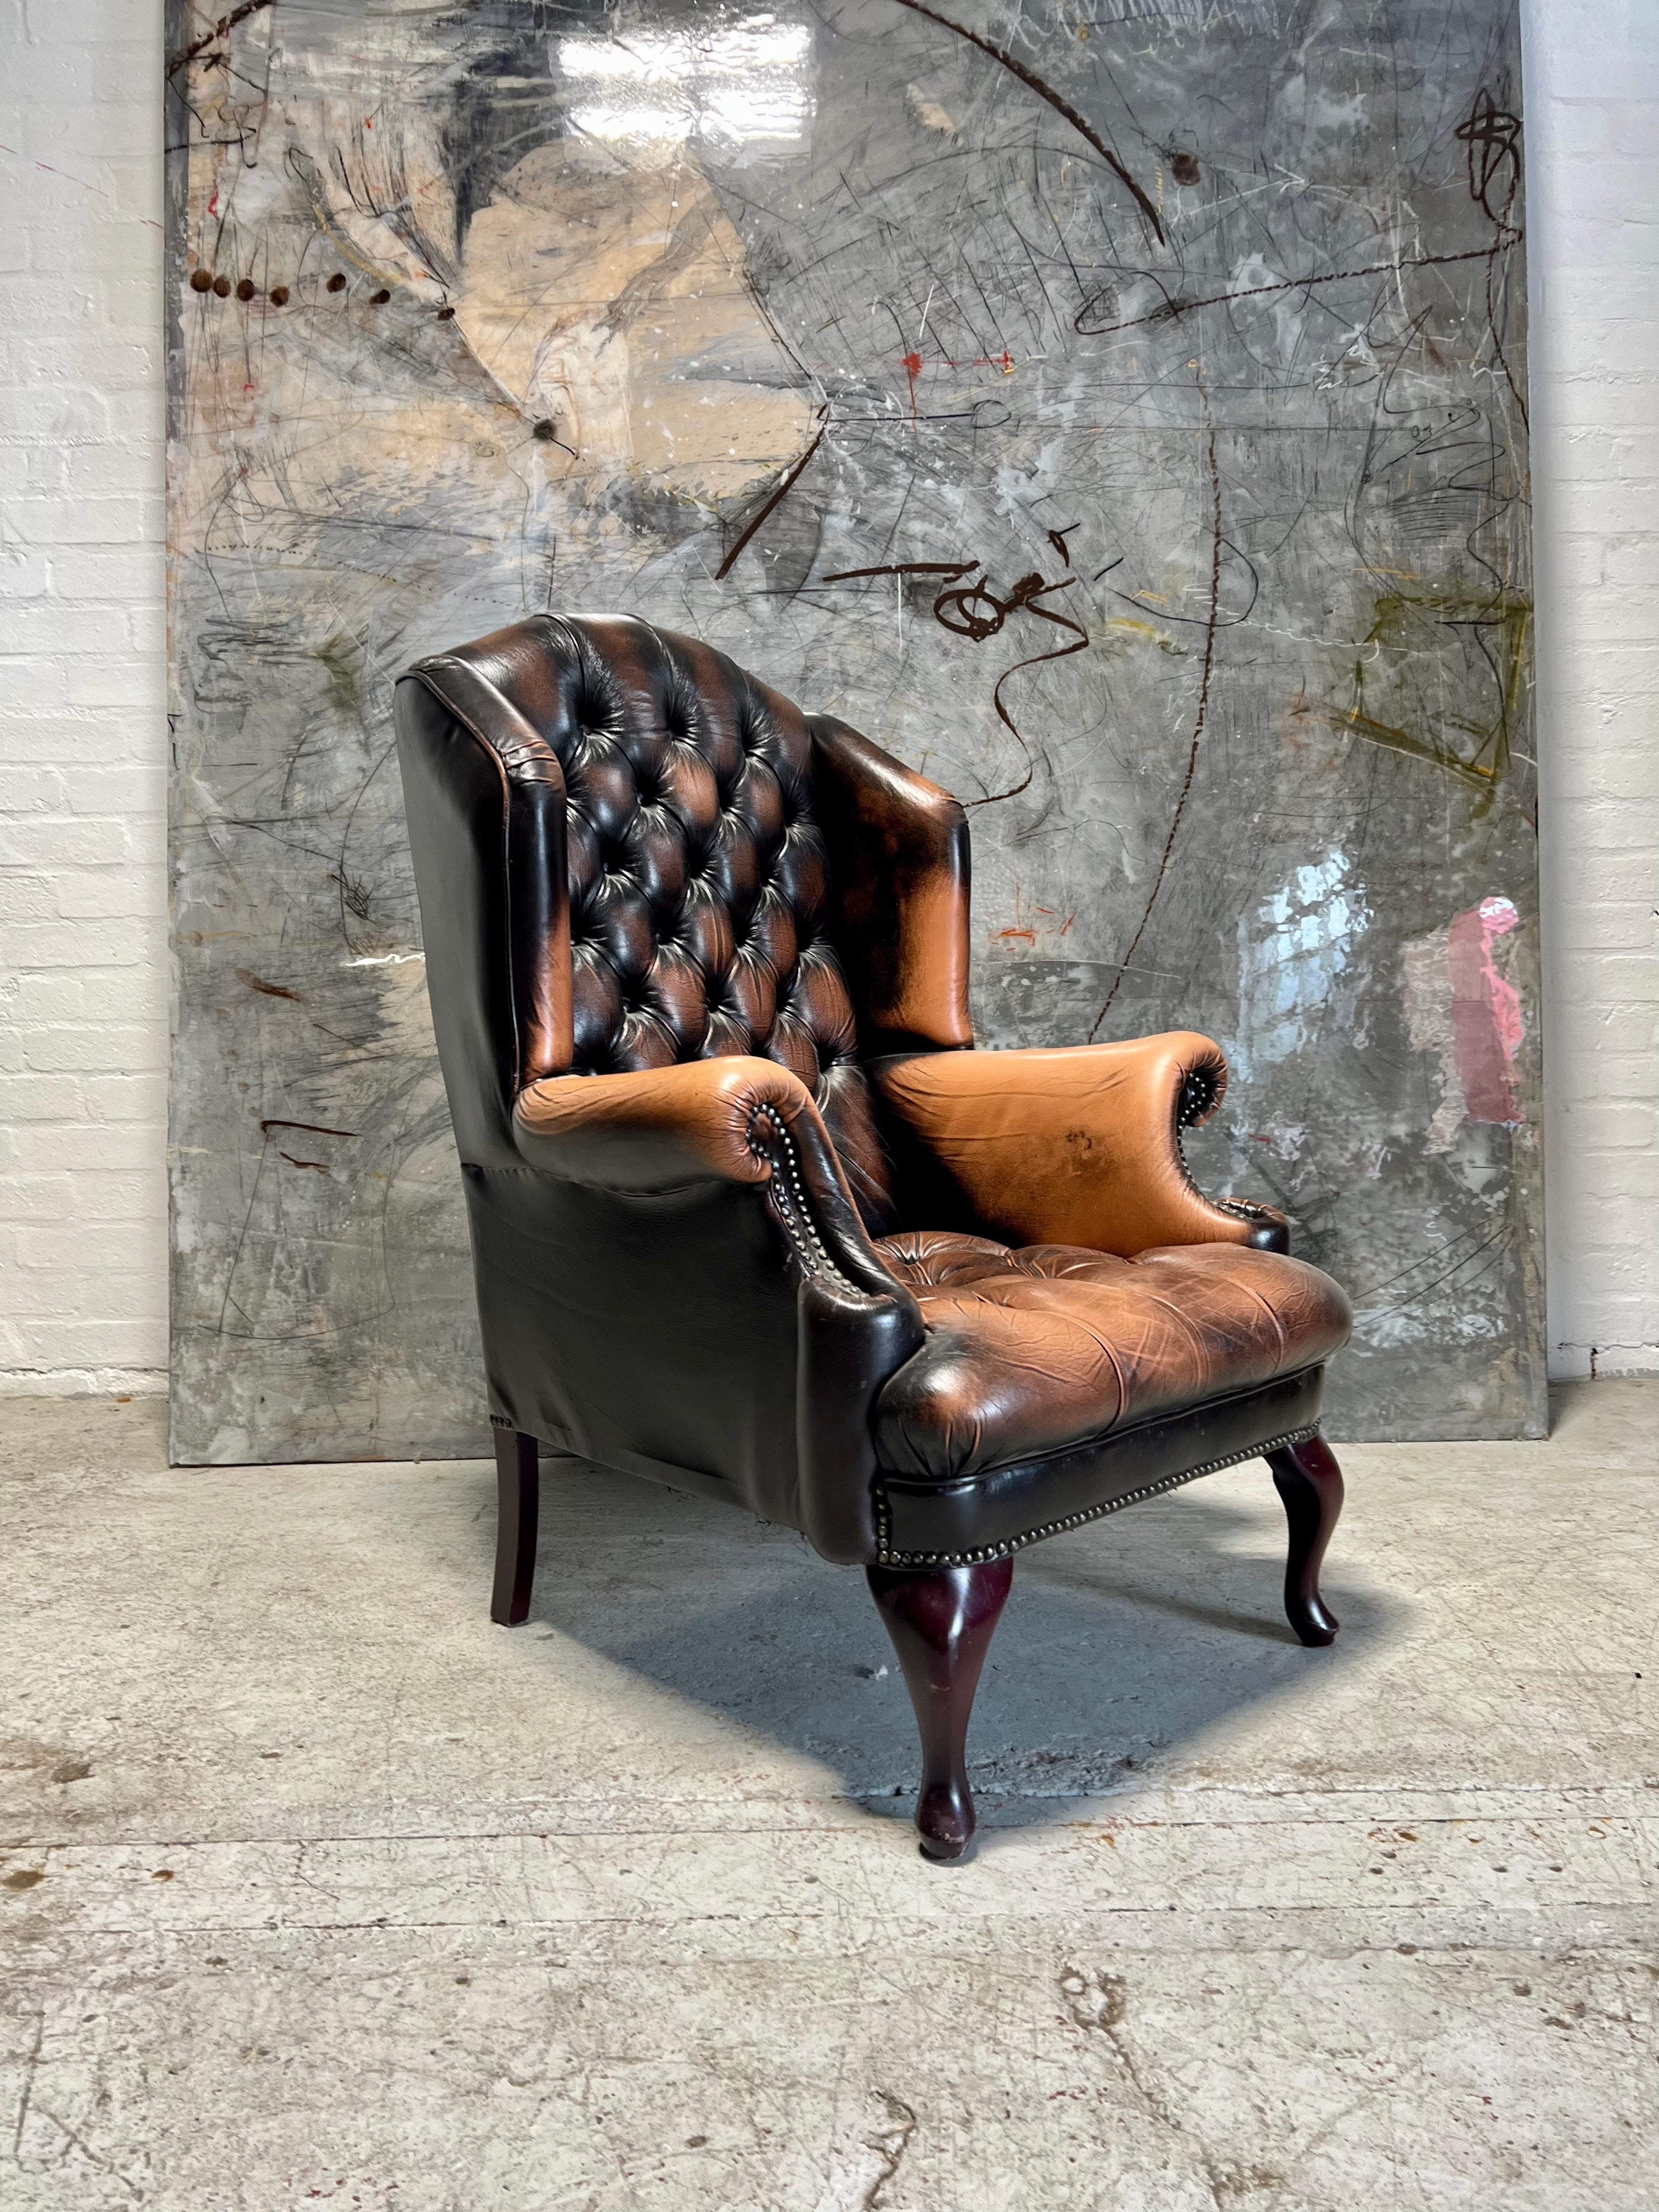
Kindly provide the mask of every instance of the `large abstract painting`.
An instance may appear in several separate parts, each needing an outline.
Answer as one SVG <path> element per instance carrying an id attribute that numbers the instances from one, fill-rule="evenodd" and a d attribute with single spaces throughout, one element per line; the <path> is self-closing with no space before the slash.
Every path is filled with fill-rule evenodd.
<path id="1" fill-rule="evenodd" d="M 967 803 L 975 837 L 975 1022 L 983 1044 L 1073 1043 L 1190 1025 L 1224 1044 L 1231 1088 L 1188 1156 L 1208 1188 L 1282 1206 L 1299 1249 L 1350 1288 L 1358 1331 L 1331 1379 L 1334 1434 L 1445 1437 L 1535 1433 L 1544 1416 L 1521 103 L 1514 0 L 781 0 L 776 6 L 480 0 L 244 0 L 222 16 L 173 1 L 170 33 L 170 544 L 176 1037 L 173 1101 L 174 1452 L 184 1460 L 270 1460 L 481 1449 L 483 1413 L 460 1191 L 430 1031 L 389 710 L 394 678 L 414 658 L 542 610 L 629 611 L 710 639 L 793 698 L 848 719 Z"/>

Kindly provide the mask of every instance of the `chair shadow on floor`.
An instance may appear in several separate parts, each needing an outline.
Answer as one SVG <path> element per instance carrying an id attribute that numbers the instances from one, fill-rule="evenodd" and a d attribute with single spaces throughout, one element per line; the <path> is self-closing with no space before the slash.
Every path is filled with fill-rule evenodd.
<path id="1" fill-rule="evenodd" d="M 1299 1645 L 1282 1611 L 1285 1523 L 1265 1463 L 1239 1470 L 1260 1492 L 1253 1505 L 1238 1498 L 1239 1474 L 1200 1482 L 1023 1552 L 974 1709 L 969 1771 L 986 1831 L 1070 1818 L 1073 1800 L 1121 1787 L 1126 1777 L 1257 1706 L 1334 1674 L 1403 1623 L 1408 1608 L 1345 1569 L 1340 1525 L 1325 1568 L 1324 1593 L 1342 1626 L 1334 1647 L 1312 1651 Z M 530 1619 L 514 1637 L 568 1639 L 713 1714 L 817 1760 L 840 1776 L 840 1793 L 878 1815 L 909 1820 L 920 1759 L 915 1723 L 900 1670 L 860 1570 L 827 1566 L 791 1531 L 759 1525 L 726 1507 L 578 1462 L 544 1459 L 538 1570 Z M 474 1582 L 481 1610 L 488 1598 L 492 1511 L 479 1515 Z"/>

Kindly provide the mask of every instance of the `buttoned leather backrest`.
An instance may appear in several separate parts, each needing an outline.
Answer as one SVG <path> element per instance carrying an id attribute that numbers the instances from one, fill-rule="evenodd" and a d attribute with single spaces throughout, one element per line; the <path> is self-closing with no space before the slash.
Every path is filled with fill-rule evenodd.
<path id="1" fill-rule="evenodd" d="M 517 1037 L 514 1087 L 554 1074 L 635 1072 L 698 1058 L 756 1053 L 788 1066 L 813 1094 L 866 1220 L 878 1227 L 890 1211 L 887 1173 L 843 969 L 830 935 L 830 857 L 813 805 L 811 732 L 799 708 L 709 647 L 631 619 L 544 617 L 422 664 L 414 672 L 500 760 L 513 821 L 507 837 Z M 548 811 L 562 780 L 562 886 L 525 880 L 560 868 L 558 825 Z"/>

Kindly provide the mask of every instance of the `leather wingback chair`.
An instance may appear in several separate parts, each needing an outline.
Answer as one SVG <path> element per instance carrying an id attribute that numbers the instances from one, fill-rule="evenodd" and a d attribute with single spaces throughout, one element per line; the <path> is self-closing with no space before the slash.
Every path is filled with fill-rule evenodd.
<path id="1" fill-rule="evenodd" d="M 901 1658 L 923 1738 L 917 1825 L 931 1856 L 960 1857 L 974 1832 L 963 1750 L 970 1700 L 1020 1548 L 1254 1455 L 1268 1460 L 1290 1517 L 1289 1618 L 1304 1643 L 1331 1640 L 1316 1571 L 1341 1502 L 1341 1475 L 1317 1432 L 1323 1364 L 1349 1334 L 1348 1303 L 1329 1278 L 1290 1256 L 1282 1215 L 1201 1195 L 1185 1170 L 1181 1133 L 1219 1103 L 1226 1066 L 1215 1044 L 1188 1032 L 1068 1049 L 976 1052 L 968 1013 L 969 841 L 961 806 L 840 720 L 801 711 L 708 646 L 629 618 L 543 617 L 418 664 L 398 684 L 395 714 L 434 1024 L 465 1185 L 501 1501 L 494 1618 L 524 1620 L 534 1569 L 538 1444 L 736 1504 L 800 1531 L 827 1561 L 863 1566 Z"/>

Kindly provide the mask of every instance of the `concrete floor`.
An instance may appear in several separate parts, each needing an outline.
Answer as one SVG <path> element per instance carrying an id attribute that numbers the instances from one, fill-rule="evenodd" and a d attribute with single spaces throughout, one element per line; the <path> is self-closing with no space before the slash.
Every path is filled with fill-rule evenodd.
<path id="1" fill-rule="evenodd" d="M 0 1636 L 0 2203 L 9 2211 L 270 2212 L 319 2203 L 392 2211 L 1016 2212 L 1079 2206 L 1121 2212 L 1650 2212 L 1659 2201 L 1659 1757 L 1654 1738 L 1659 1383 L 1600 1382 L 1566 1395 L 1548 1444 L 1347 1449 L 1350 1502 L 1325 1578 L 1344 1632 L 1329 1653 L 1299 1650 L 1278 1611 L 1283 1520 L 1264 1468 L 1240 1468 L 1024 1554 L 981 1693 L 971 1747 L 984 1827 L 979 1859 L 960 1871 L 924 1865 L 908 1824 L 916 1755 L 905 1693 L 859 1573 L 822 1567 L 793 1536 L 626 1479 L 549 1467 L 535 1614 L 513 1634 L 487 1620 L 494 1476 L 485 1463 L 169 1471 L 158 1403 L 0 1401 L 5 1600 Z"/>

